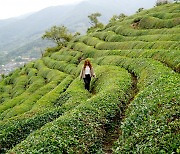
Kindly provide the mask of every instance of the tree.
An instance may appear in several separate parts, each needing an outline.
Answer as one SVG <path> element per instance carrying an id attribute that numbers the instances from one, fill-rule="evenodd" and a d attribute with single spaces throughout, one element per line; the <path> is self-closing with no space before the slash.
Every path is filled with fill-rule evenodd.
<path id="1" fill-rule="evenodd" d="M 1 74 L 1 78 L 4 79 L 5 78 L 5 74 Z"/>
<path id="2" fill-rule="evenodd" d="M 123 13 L 122 12 L 119 16 L 120 20 L 122 18 L 124 18 L 128 16 Z"/>
<path id="3" fill-rule="evenodd" d="M 168 0 L 157 0 L 156 2 L 156 6 L 158 6 L 170 3 L 170 1 Z"/>
<path id="4" fill-rule="evenodd" d="M 90 18 L 90 23 L 93 27 L 97 27 L 97 25 L 101 22 L 98 21 L 98 17 L 102 16 L 101 15 L 101 14 L 97 12 L 98 13 L 94 13 L 88 16 L 89 20 Z"/>
<path id="5" fill-rule="evenodd" d="M 64 26 L 54 26 L 52 27 L 51 28 L 51 29 L 45 32 L 45 33 L 42 37 L 43 39 L 47 39 L 51 40 L 56 43 L 59 47 L 63 47 L 64 46 L 75 37 L 77 37 L 77 36 L 81 34 L 79 33 L 75 33 L 74 35 L 68 31 L 68 29 Z"/>
<path id="6" fill-rule="evenodd" d="M 126 17 L 128 16 L 122 13 L 119 15 L 113 15 L 113 16 L 109 21 L 110 23 L 115 22 L 121 20 L 122 20 Z"/>
<path id="7" fill-rule="evenodd" d="M 101 15 L 101 14 L 97 12 L 98 13 L 94 13 L 88 16 L 89 20 L 90 18 L 90 24 L 93 25 L 89 28 L 88 29 L 87 31 L 88 33 L 93 32 L 99 29 L 101 29 L 105 26 L 100 22 L 99 23 L 98 17 L 102 16 Z"/>
<path id="8" fill-rule="evenodd" d="M 144 10 L 144 8 L 140 8 L 135 12 L 138 13 Z"/>

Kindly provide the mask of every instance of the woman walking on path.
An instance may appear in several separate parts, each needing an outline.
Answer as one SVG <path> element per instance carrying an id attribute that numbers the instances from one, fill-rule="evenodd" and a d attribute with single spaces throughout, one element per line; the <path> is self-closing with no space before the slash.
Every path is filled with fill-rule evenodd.
<path id="1" fill-rule="evenodd" d="M 84 80 L 85 86 L 85 90 L 86 88 L 89 92 L 90 86 L 91 77 L 96 77 L 95 72 L 94 74 L 94 70 L 89 60 L 87 58 L 84 63 L 84 65 L 81 70 L 80 75 L 80 79 L 83 78 Z"/>

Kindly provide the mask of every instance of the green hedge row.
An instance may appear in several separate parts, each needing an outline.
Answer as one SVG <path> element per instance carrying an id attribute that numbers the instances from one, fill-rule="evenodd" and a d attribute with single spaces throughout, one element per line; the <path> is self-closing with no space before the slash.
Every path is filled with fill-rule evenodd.
<path id="1" fill-rule="evenodd" d="M 38 73 L 37 74 L 38 76 L 42 76 L 46 81 L 47 83 L 55 79 L 56 78 L 60 77 L 58 76 L 62 77 L 61 76 L 66 74 L 60 71 L 56 70 L 50 68 L 45 65 L 43 59 L 44 59 L 48 58 L 46 57 L 44 58 L 43 58 L 39 60 L 36 61 L 34 67 L 38 69 Z"/>
<path id="2" fill-rule="evenodd" d="M 180 24 L 180 17 L 166 20 L 159 19 L 154 17 L 148 17 L 150 16 L 146 17 L 145 17 L 141 19 L 139 23 L 139 27 L 145 29 L 156 29 L 167 28 L 171 28 L 176 26 Z"/>
<path id="3" fill-rule="evenodd" d="M 180 6 L 172 4 L 174 5 L 165 5 L 160 7 L 156 7 L 150 10 L 144 10 L 136 14 L 126 17 L 123 21 L 121 20 L 118 21 L 114 23 L 110 23 L 105 27 L 108 28 L 113 27 L 115 25 L 121 25 L 125 23 L 127 25 L 129 24 L 127 24 L 128 22 L 126 21 L 129 21 L 139 17 L 143 17 L 146 16 L 159 18 L 166 19 L 170 19 L 174 18 L 179 17 L 179 7 Z"/>
<path id="4" fill-rule="evenodd" d="M 121 26 L 116 25 L 118 26 L 114 26 L 110 28 L 108 28 L 104 31 L 113 31 L 117 34 L 119 34 L 125 36 L 135 36 L 150 35 L 165 34 L 179 34 L 179 28 L 171 28 L 155 29 L 150 29 L 146 30 L 148 29 L 144 30 L 145 29 L 141 30 L 143 29 L 134 29 L 130 27 L 126 26 L 126 27 L 119 25 Z"/>
<path id="5" fill-rule="evenodd" d="M 67 53 L 60 52 L 62 51 L 54 53 L 50 56 L 50 57 L 55 60 L 61 61 L 65 61 L 65 62 L 74 64 L 78 64 L 81 57 L 82 57 L 82 53 L 78 52 L 72 53 L 71 51 L 70 54 L 68 49 L 66 52 Z"/>
<path id="6" fill-rule="evenodd" d="M 150 42 L 134 41 L 128 41 L 126 42 L 105 42 L 99 43 L 96 45 L 96 49 L 103 50 L 122 50 L 139 49 L 164 49 L 168 50 L 169 49 L 173 50 L 178 49 L 180 48 L 178 42 L 170 41 L 166 41 Z"/>
<path id="7" fill-rule="evenodd" d="M 19 77 L 19 76 L 21 73 L 22 72 L 21 69 L 16 69 L 15 71 L 10 73 L 9 75 L 5 76 L 4 81 L 3 79 L 0 83 L 3 82 L 4 82 L 4 84 L 8 85 L 12 85 L 13 84 L 15 79 L 18 77 Z"/>
<path id="8" fill-rule="evenodd" d="M 180 50 L 150 50 L 144 49 L 146 50 L 140 50 L 136 49 L 134 50 L 106 50 L 104 51 L 100 50 L 96 50 L 96 52 L 95 57 L 106 56 L 112 55 L 116 55 L 128 57 L 133 58 L 151 58 L 159 61 L 163 63 L 169 67 L 170 67 L 177 72 L 180 72 L 180 65 L 179 67 L 180 59 Z"/>
<path id="9" fill-rule="evenodd" d="M 21 94 L 26 90 L 28 83 L 28 76 L 27 75 L 23 75 L 19 77 L 15 80 L 13 90 L 13 94 L 12 92 L 13 97 L 17 97 L 16 96 Z"/>
<path id="10" fill-rule="evenodd" d="M 28 77 L 36 76 L 38 72 L 38 70 L 34 68 L 26 68 L 26 70 Z"/>
<path id="11" fill-rule="evenodd" d="M 20 95 L 14 98 L 4 102 L 0 104 L 0 113 L 2 114 L 5 110 L 9 110 L 16 105 L 17 105 L 24 101 L 31 96 L 31 94 L 35 92 L 35 91 L 39 89 L 39 87 L 43 86 L 44 84 L 44 80 L 40 78 L 38 80 L 36 77 L 36 81 L 35 81 L 31 84 L 27 90 Z M 1 115 L 0 118 L 2 119 Z M 18 90 L 17 93 L 19 92 Z M 4 114 L 5 116 L 5 113 Z"/>
<path id="12" fill-rule="evenodd" d="M 118 56 L 116 55 L 114 56 L 107 56 L 98 58 L 96 61 L 99 64 L 107 65 L 107 64 L 111 65 L 115 65 L 123 67 L 128 70 L 135 73 L 135 75 L 139 77 L 138 84 L 137 83 L 138 89 L 143 89 L 149 85 L 150 85 L 159 78 L 164 75 L 170 76 L 173 74 L 177 74 L 169 68 L 165 66 L 161 63 L 151 59 L 141 58 L 130 58 L 122 56 Z"/>
<path id="13" fill-rule="evenodd" d="M 121 105 L 121 101 L 127 100 L 127 93 L 131 86 L 131 77 L 128 72 L 121 68 L 108 66 L 96 68 L 98 78 L 98 82 L 95 82 L 97 89 L 97 94 L 86 101 L 82 102 L 79 106 L 50 123 L 47 124 L 37 131 L 28 136 L 26 140 L 17 145 L 10 151 L 20 153 L 24 152 L 27 153 L 31 152 L 34 153 L 95 153 L 101 149 L 102 140 L 104 131 L 102 127 L 106 124 L 111 123 L 111 119 L 115 116 L 117 112 L 120 112 L 118 105 Z M 76 96 L 79 95 L 79 92 L 76 92 Z"/>
<path id="14" fill-rule="evenodd" d="M 7 110 L 9 111 L 5 113 L 4 119 L 7 119 L 11 117 L 20 115 L 30 110 L 31 110 L 32 106 L 41 98 L 52 90 L 57 86 L 57 81 L 52 81 L 45 85 L 46 86 L 41 87 L 28 97 L 26 97 L 24 101 L 15 106 L 10 110 Z"/>
<path id="15" fill-rule="evenodd" d="M 43 60 L 44 64 L 48 66 L 48 67 L 52 69 L 56 69 L 60 71 L 65 72 L 65 73 L 73 75 L 76 69 L 76 64 L 70 64 L 64 61 L 59 61 L 52 59 L 49 57 L 45 57 L 41 60 Z"/>
<path id="16" fill-rule="evenodd" d="M 47 123 L 54 120 L 60 116 L 65 112 L 76 106 L 80 103 L 86 100 L 90 97 L 90 94 L 85 90 L 84 89 L 83 84 L 78 78 L 72 82 L 73 78 L 71 76 L 67 76 L 58 86 L 49 93 L 41 98 L 33 107 L 31 111 L 27 112 L 20 116 L 16 117 L 14 117 L 8 120 L 0 121 L 0 128 L 1 132 L 0 139 L 2 145 L 2 150 L 5 151 L 10 148 L 11 148 L 24 139 L 31 133 L 35 130 L 38 129 Z M 65 93 L 69 95 L 68 100 L 64 102 L 64 91 L 66 91 Z M 63 103 L 65 103 L 64 107 Z"/>
<path id="17" fill-rule="evenodd" d="M 157 48 L 159 43 L 164 43 L 160 45 L 162 46 L 161 47 L 164 46 L 164 48 L 169 48 L 169 46 L 173 48 L 177 48 L 178 49 L 179 44 L 172 41 L 168 43 L 166 42 L 158 42 L 155 44 L 152 43 L 147 45 L 147 46 L 143 43 L 139 42 L 141 43 L 136 44 L 136 42 L 132 41 L 132 44 L 126 42 L 126 44 L 122 42 L 119 47 L 124 48 L 130 48 L 130 50 L 119 50 L 121 51 L 115 50 L 113 50 L 119 48 L 117 47 L 119 43 L 118 42 L 116 47 L 115 45 L 108 46 L 108 43 L 112 44 L 111 43 L 111 42 L 97 44 L 96 47 L 96 49 L 92 50 L 93 54 L 91 54 L 95 57 L 103 56 L 108 55 L 118 55 L 136 58 L 141 57 L 148 58 L 152 58 L 161 62 L 170 67 L 174 70 L 178 72 L 180 71 L 179 58 L 179 50 L 155 50 L 157 49 L 150 50 L 152 48 Z M 145 47 L 145 49 L 141 49 L 144 45 Z M 137 50 L 131 50 L 131 48 L 134 48 Z M 86 53 L 87 51 L 86 52 L 85 48 L 83 52 Z M 82 46 L 86 46 L 82 43 L 81 42 Z M 139 50 L 138 50 L 135 48 L 140 48 Z M 101 50 L 96 50 L 99 48 Z M 150 49 L 146 49 L 146 48 L 150 48 Z M 169 45 L 174 44 L 171 46 Z M 91 39 L 91 37 L 88 38 Z M 77 44 L 80 45 L 80 43 Z M 87 45 L 89 45 L 88 43 Z M 141 44 L 142 46 L 140 46 Z M 160 46 L 158 47 L 160 48 Z M 88 51 L 89 53 L 89 50 Z"/>
<path id="18" fill-rule="evenodd" d="M 21 72 L 17 74 L 16 72 L 12 75 L 7 78 L 4 82 L 6 83 L 4 84 L 10 83 L 8 84 L 13 84 L 12 91 L 9 85 L 6 89 L 4 85 L 3 85 L 1 89 L 0 87 L 2 94 L 4 90 L 6 92 L 0 96 L 1 98 L 1 103 L 8 100 L 16 97 L 23 93 L 29 87 L 32 82 L 31 78 L 32 79 L 34 80 L 36 77 L 33 76 L 43 76 L 46 82 L 51 82 L 49 81 L 53 80 L 53 77 L 57 78 L 58 76 L 62 74 L 63 73 L 58 72 L 54 70 L 52 70 L 48 68 L 43 65 L 42 61 L 37 61 L 35 67 L 39 66 L 38 67 L 39 71 L 36 69 L 30 67 L 34 67 L 34 63 L 26 64 L 28 65 L 24 67 Z M 19 77 L 15 78 L 15 76 L 14 74 L 18 75 L 22 75 Z"/>
<path id="19" fill-rule="evenodd" d="M 119 138 L 114 147 L 114 152 L 117 153 L 178 153 L 179 151 L 179 121 L 178 117 L 179 111 L 179 105 L 180 99 L 179 95 L 180 89 L 180 83 L 179 85 L 180 76 L 161 64 L 155 61 L 146 59 L 138 58 L 134 59 L 117 56 L 109 56 L 100 58 L 96 61 L 100 64 L 118 65 L 136 73 L 139 79 L 138 86 L 140 91 L 133 101 L 129 106 L 126 112 L 126 117 L 123 122 L 121 126 L 121 134 Z"/>
<path id="20" fill-rule="evenodd" d="M 98 43 L 104 42 L 95 37 L 85 36 L 84 36 L 82 37 L 81 38 L 79 41 L 89 45 L 92 46 L 96 46 L 97 42 Z"/>
<path id="21" fill-rule="evenodd" d="M 73 77 L 71 76 L 67 76 L 60 84 L 51 91 L 45 95 L 40 99 L 36 102 L 32 108 L 32 112 L 34 110 L 45 108 L 49 108 L 51 107 L 53 108 L 55 103 L 55 101 L 56 103 L 58 99 L 60 95 L 60 94 L 67 90 L 68 86 L 70 85 L 73 80 Z"/>
<path id="22" fill-rule="evenodd" d="M 141 93 L 136 98 L 132 103 L 132 104 L 129 108 L 126 113 L 127 117 L 124 121 L 121 127 L 122 134 L 116 143 L 114 147 L 114 152 L 117 153 L 179 153 L 179 145 L 180 147 L 179 140 L 180 136 L 179 131 L 179 127 L 180 121 L 178 117 L 179 114 L 180 98 L 178 95 L 180 93 L 179 76 L 173 75 L 175 76 L 167 76 L 160 78 L 153 84 L 147 88 Z"/>
<path id="23" fill-rule="evenodd" d="M 179 12 L 179 4 L 177 3 L 178 4 L 174 3 L 173 4 L 171 3 L 163 5 L 162 5 L 158 7 L 154 7 L 153 9 L 149 10 L 147 10 L 146 14 L 148 12 L 152 12 L 157 13 L 158 12 L 171 13 L 175 13 Z"/>
<path id="24" fill-rule="evenodd" d="M 10 82 L 13 83 L 14 83 L 13 86 L 10 84 L 10 85 L 5 82 L 7 81 L 2 81 L 1 83 L 2 85 L 0 87 L 0 92 L 1 90 L 0 97 L 0 103 L 2 103 L 9 100 L 10 99 L 11 99 L 21 94 L 27 89 L 28 81 L 28 77 L 25 75 L 22 76 L 14 78 L 12 77 L 11 79 L 9 76 L 9 84 Z"/>
<path id="25" fill-rule="evenodd" d="M 150 16 L 155 17 L 161 19 L 170 19 L 180 17 L 179 13 L 163 13 L 159 12 L 157 13 L 147 14 Z"/>
<path id="26" fill-rule="evenodd" d="M 99 40 L 99 42 L 96 38 L 92 37 L 87 37 L 86 40 L 81 43 L 79 41 L 78 44 L 74 46 L 74 48 L 78 46 L 79 47 L 83 47 L 84 45 L 84 51 L 87 51 L 92 52 L 94 49 L 91 48 L 95 47 L 96 49 L 103 50 L 115 50 L 122 49 L 120 50 L 137 49 L 178 49 L 180 48 L 179 43 L 178 41 L 160 41 L 152 42 L 134 41 L 116 42 L 104 42 Z M 84 43 L 89 46 L 87 46 L 85 49 L 85 45 L 83 43 Z M 81 50 L 78 48 L 76 48 L 76 50 Z M 89 51 L 89 49 L 90 47 L 91 49 L 91 51 Z M 93 47 L 92 45 L 91 41 L 92 43 L 93 41 Z"/>
<path id="27" fill-rule="evenodd" d="M 20 70 L 22 69 L 16 69 L 15 71 L 4 77 L 6 78 L 0 82 L 0 103 L 1 103 L 8 100 L 8 99 L 12 99 L 12 98 L 17 96 L 18 94 L 16 96 L 15 94 L 18 87 L 20 89 L 19 93 L 20 95 L 24 90 L 25 87 L 26 89 L 26 75 L 20 76 L 22 71 Z M 16 81 L 16 85 L 15 83 Z"/>
<path id="28" fill-rule="evenodd" d="M 44 95 L 57 86 L 66 76 L 67 75 L 63 73 L 55 70 L 51 70 L 47 75 L 47 79 L 49 80 L 47 84 L 45 86 L 41 81 L 41 80 L 36 83 L 38 84 L 34 84 L 28 88 L 26 92 L 25 90 L 25 94 L 14 100 L 16 101 L 13 103 L 11 101 L 6 103 L 1 106 L 3 108 L 8 106 L 7 104 L 17 104 L 12 109 L 8 109 L 5 113 L 1 115 L 3 118 L 8 118 L 17 115 L 21 114 L 29 110 L 35 102 L 39 99 Z M 41 88 L 40 86 L 39 88 L 39 84 L 42 84 Z M 28 96 L 27 95 L 28 93 L 32 95 Z M 23 98 L 24 95 L 25 95 L 26 98 Z M 18 101 L 20 102 L 17 102 Z"/>
<path id="29" fill-rule="evenodd" d="M 89 57 L 90 58 L 94 57 L 94 52 L 95 54 L 94 49 L 94 48 L 90 46 L 85 45 L 83 42 L 77 42 L 73 43 L 70 47 L 69 45 L 69 48 L 83 53 L 83 57 Z"/>
<path id="30" fill-rule="evenodd" d="M 116 33 L 112 32 L 96 32 L 91 35 L 107 42 L 115 42 L 132 41 L 142 41 L 146 42 L 163 41 L 179 41 L 180 39 L 180 34 L 164 34 L 150 35 L 134 36 L 128 37 L 127 35 L 126 37 L 121 35 L 117 35 Z M 88 44 L 87 43 L 93 46 L 95 45 L 93 45 L 88 42 L 84 42 L 84 43 Z M 98 42 L 100 41 L 96 41 L 95 46 Z"/>

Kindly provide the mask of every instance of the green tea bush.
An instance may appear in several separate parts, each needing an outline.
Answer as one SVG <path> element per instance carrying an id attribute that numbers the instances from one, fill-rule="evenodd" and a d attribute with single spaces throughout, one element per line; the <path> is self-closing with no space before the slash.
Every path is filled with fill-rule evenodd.
<path id="1" fill-rule="evenodd" d="M 122 69 L 114 67 L 107 66 L 105 70 L 107 75 L 105 76 L 101 75 L 99 79 L 103 78 L 108 80 L 102 80 L 99 84 L 100 87 L 98 89 L 100 90 L 96 96 L 89 99 L 83 103 L 83 102 L 77 107 L 70 112 L 68 112 L 62 116 L 57 119 L 57 120 L 42 127 L 43 131 L 37 131 L 29 136 L 27 139 L 22 142 L 10 151 L 17 152 L 37 152 L 41 153 L 45 152 L 72 153 L 96 152 L 101 149 L 103 133 L 102 127 L 104 124 L 111 123 L 110 119 L 115 116 L 119 109 L 118 105 L 122 104 L 120 100 L 125 98 L 125 94 L 131 86 L 131 78 L 127 72 Z M 35 144 L 36 141 L 36 148 L 34 148 Z M 113 96 L 112 92 L 113 90 Z M 31 140 L 31 142 L 28 141 Z"/>
<path id="2" fill-rule="evenodd" d="M 50 92 L 45 95 L 40 99 L 37 102 L 33 107 L 32 110 L 29 111 L 24 114 L 12 118 L 7 121 L 7 120 L 0 121 L 0 132 L 2 132 L 0 138 L 1 147 L 3 151 L 5 151 L 9 148 L 18 143 L 22 140 L 26 138 L 32 131 L 37 129 L 39 128 L 48 122 L 49 122 L 55 119 L 60 116 L 64 112 L 60 107 L 60 106 L 56 108 L 52 107 L 54 102 L 56 102 L 60 94 L 63 93 L 72 81 L 72 78 L 73 77 L 69 76 L 63 80 L 59 85 Z"/>
<path id="3" fill-rule="evenodd" d="M 149 14 L 150 16 L 155 17 L 161 19 L 170 19 L 180 17 L 179 13 L 158 13 L 160 12 L 156 13 Z"/>
<path id="4" fill-rule="evenodd" d="M 29 83 L 29 89 L 28 87 L 27 91 L 31 91 L 32 88 L 30 87 L 35 87 L 32 85 L 37 84 L 39 85 L 36 87 L 41 86 L 45 84 L 45 81 L 43 77 L 41 76 L 31 76 L 33 77 L 29 78 L 28 85 Z"/>
<path id="5" fill-rule="evenodd" d="M 107 40 L 108 35 L 109 36 L 111 36 L 115 34 L 113 31 L 109 31 L 105 32 L 97 32 L 92 34 L 92 36 L 100 39 L 101 40 L 105 40 L 103 41 Z"/>
<path id="6" fill-rule="evenodd" d="M 179 33 L 179 28 L 171 28 L 155 29 L 133 29 L 129 27 L 120 26 L 116 26 L 116 28 L 115 26 L 113 30 L 112 28 L 110 29 L 106 29 L 106 31 L 113 31 L 117 34 L 119 34 L 125 36 L 135 36 L 150 35 L 165 34 L 175 34 Z"/>
<path id="7" fill-rule="evenodd" d="M 143 89 L 149 85 L 150 85 L 156 81 L 159 78 L 164 75 L 169 75 L 175 74 L 171 69 L 165 66 L 161 63 L 151 59 L 139 58 L 129 58 L 121 56 L 107 56 L 99 58 L 98 58 L 96 62 L 99 64 L 108 65 L 106 64 L 120 66 L 125 68 L 132 72 L 134 72 L 137 77 L 139 78 L 137 86 L 138 86 L 138 89 Z"/>
<path id="8" fill-rule="evenodd" d="M 28 99 L 29 94 L 25 92 L 23 93 L 22 94 L 18 96 L 13 99 L 8 100 L 7 102 L 2 102 L 4 103 L 0 104 L 0 112 L 1 114 L 6 110 L 11 108 L 25 100 L 26 100 L 27 97 Z M 1 115 L 0 118 L 1 119 L 4 117 Z"/>
<path id="9" fill-rule="evenodd" d="M 67 49 L 66 53 L 59 51 L 61 52 L 57 52 L 53 54 L 52 54 L 51 58 L 55 60 L 61 61 L 65 61 L 65 62 L 74 64 L 78 64 L 80 59 L 81 59 L 82 55 L 82 53 L 77 51 L 77 52 L 74 51 L 73 53 L 72 51 Z"/>
<path id="10" fill-rule="evenodd" d="M 30 98 L 29 94 L 30 95 L 42 86 L 44 85 L 44 80 L 41 78 L 36 78 L 36 80 L 31 84 L 27 90 L 13 99 L 12 99 L 5 101 L 1 104 L 0 105 L 0 110 L 1 116 L 0 115 L 1 120 L 4 116 L 2 116 L 2 113 L 6 110 L 11 108 L 14 107 L 14 106 L 19 104 L 26 100 L 29 96 Z M 18 90 L 17 92 L 19 92 Z M 4 115 L 6 115 L 5 113 Z"/>
<path id="11" fill-rule="evenodd" d="M 0 95 L 0 104 L 11 99 L 10 94 L 6 93 L 4 93 Z"/>
<path id="12" fill-rule="evenodd" d="M 179 153 L 179 122 L 178 115 L 180 98 L 179 97 L 180 90 L 179 88 L 180 56 L 179 36 L 180 32 L 179 13 L 179 4 L 168 4 L 148 10 L 145 10 L 132 16 L 127 17 L 122 20 L 108 24 L 103 30 L 80 37 L 69 42 L 66 47 L 61 48 L 55 47 L 46 51 L 41 59 L 29 63 L 17 70 L 4 77 L 0 82 L 0 153 L 8 153 L 12 152 L 19 153 L 105 153 L 104 148 L 104 139 L 107 135 L 107 127 L 114 129 L 115 122 L 114 119 L 119 115 L 125 115 L 119 127 L 121 133 L 113 148 L 113 153 Z M 79 74 L 86 58 L 90 59 L 94 67 L 97 78 L 92 78 L 90 93 L 84 89 L 84 84 L 83 80 L 79 80 Z M 136 76 L 138 81 L 136 89 L 134 78 L 132 74 Z M 139 89 L 138 95 L 134 92 Z M 136 25 L 132 24 L 136 21 Z"/>
<path id="13" fill-rule="evenodd" d="M 141 28 L 148 29 L 154 29 L 167 28 L 171 28 L 176 26 L 180 24 L 180 18 L 177 18 L 164 20 L 153 17 L 145 17 L 141 19 L 139 23 L 139 27 Z"/>
<path id="14" fill-rule="evenodd" d="M 4 98 L 5 100 L 7 98 L 8 99 L 9 98 L 10 100 L 12 91 L 12 86 L 10 85 L 5 85 L 1 84 L 0 87 L 0 103 L 2 103 Z"/>
<path id="15" fill-rule="evenodd" d="M 72 60 L 73 56 L 64 55 L 63 56 L 61 52 L 57 52 L 53 54 L 52 53 L 51 58 L 52 58 L 59 61 L 64 61 L 68 62 Z"/>
<path id="16" fill-rule="evenodd" d="M 179 75 L 175 75 L 171 76 L 166 76 L 157 79 L 159 80 L 155 82 L 139 94 L 129 107 L 126 113 L 127 117 L 124 121 L 121 126 L 122 134 L 116 143 L 114 147 L 114 152 L 117 153 L 175 153 L 179 152 L 179 119 L 178 120 L 180 98 L 178 95 L 180 92 L 179 79 Z"/>
<path id="17" fill-rule="evenodd" d="M 100 40 L 94 37 L 86 36 L 85 36 L 81 38 L 80 41 L 86 44 L 89 44 L 91 46 L 95 46 L 97 43 L 102 42 Z"/>
<path id="18" fill-rule="evenodd" d="M 179 75 L 174 73 L 169 69 L 165 67 L 159 63 L 149 60 L 137 59 L 127 59 L 119 57 L 119 58 L 110 56 L 112 57 L 106 57 L 99 59 L 99 64 L 113 64 L 122 66 L 135 72 L 139 78 L 139 82 L 138 85 L 146 84 L 147 85 L 139 88 L 141 92 L 137 95 L 135 99 L 131 104 L 126 114 L 128 116 L 123 123 L 121 127 L 122 131 L 122 134 L 114 147 L 114 153 L 127 153 L 131 152 L 146 153 L 152 152 L 157 154 L 159 151 L 167 153 L 168 152 L 178 152 L 179 143 L 178 141 L 179 135 L 177 135 L 178 125 L 178 121 L 177 117 L 179 104 L 178 103 L 180 99 L 178 95 L 180 88 L 178 88 L 179 80 Z M 141 72 L 140 74 L 137 72 Z"/>
<path id="19" fill-rule="evenodd" d="M 52 90 L 57 86 L 57 81 L 52 81 L 45 85 L 46 86 L 41 87 L 32 94 L 31 95 L 31 96 L 26 98 L 24 101 L 17 105 L 7 112 L 5 117 L 4 118 L 4 119 L 9 118 L 14 116 L 19 115 L 26 112 L 30 110 L 35 103 L 41 98 Z"/>
<path id="20" fill-rule="evenodd" d="M 150 43 L 139 41 L 127 41 L 125 42 L 107 42 L 99 43 L 96 45 L 96 49 L 103 50 L 120 50 L 118 49 L 122 50 L 135 49 L 141 49 L 145 48 L 148 49 L 155 43 L 151 42 Z"/>
<path id="21" fill-rule="evenodd" d="M 12 93 L 12 96 L 15 97 L 23 93 L 23 91 L 24 93 L 27 88 L 28 82 L 28 78 L 25 74 L 24 76 L 21 76 L 14 81 L 14 85 Z"/>
<path id="22" fill-rule="evenodd" d="M 64 61 L 60 61 L 54 60 L 49 57 L 44 57 L 43 60 L 46 65 L 50 68 L 52 69 L 56 69 L 60 71 L 64 72 L 68 74 L 72 74 L 73 75 L 74 73 L 75 68 L 76 70 L 76 65 L 74 64 L 68 64 L 68 63 Z"/>
<path id="23" fill-rule="evenodd" d="M 33 105 L 32 110 L 37 110 L 35 109 L 42 108 L 53 107 L 53 103 L 54 105 L 56 101 L 57 102 L 58 99 L 61 93 L 62 93 L 66 90 L 73 80 L 72 76 L 67 76 L 63 81 L 59 83 L 60 84 L 48 93 L 45 95 L 40 99 L 36 102 L 37 103 Z"/>
<path id="24" fill-rule="evenodd" d="M 104 51 L 100 50 L 97 50 L 96 53 L 95 57 L 105 56 L 112 55 L 116 55 L 128 57 L 133 58 L 151 58 L 159 61 L 165 64 L 169 67 L 170 67 L 174 70 L 178 72 L 180 71 L 177 68 L 177 66 L 180 62 L 180 51 L 178 50 L 155 50 L 149 49 L 141 50 L 135 49 L 133 50 L 108 50 Z"/>
<path id="25" fill-rule="evenodd" d="M 58 83 L 62 81 L 66 76 L 64 73 L 59 73 L 59 70 L 56 74 L 55 72 L 57 72 L 54 70 L 52 71 L 47 75 L 47 79 L 48 79 L 50 83 L 46 84 L 48 85 L 42 86 L 40 89 L 39 86 L 39 84 L 35 84 L 29 88 L 26 92 L 35 92 L 27 98 L 29 98 L 29 99 L 25 101 L 22 101 L 20 105 L 20 103 L 13 108 L 9 111 L 8 110 L 8 114 L 6 111 L 6 115 L 5 118 L 8 118 L 16 115 L 21 114 L 29 110 L 29 108 L 30 110 L 33 104 L 34 106 L 34 103 L 44 95 L 50 91 L 55 87 L 56 87 Z M 38 88 L 36 91 L 34 91 L 35 89 L 35 85 L 37 89 Z M 30 90 L 33 89 L 32 91 Z"/>
<path id="26" fill-rule="evenodd" d="M 15 119 L 6 121 L 0 121 L 0 139 L 1 147 L 0 151 L 1 153 L 5 153 L 6 151 L 14 146 L 20 142 L 24 139 L 31 133 L 35 130 L 39 128 L 45 124 L 59 117 L 64 112 L 61 112 L 61 110 L 57 108 L 52 109 L 54 110 L 50 110 L 44 109 L 46 110 L 41 110 L 41 114 L 38 114 L 38 111 L 33 113 L 30 113 L 30 117 L 29 115 L 22 119 L 19 119 L 19 117 Z"/>
<path id="27" fill-rule="evenodd" d="M 28 76 L 29 77 L 36 76 L 38 72 L 38 70 L 34 68 L 27 68 L 27 71 L 26 69 Z"/>

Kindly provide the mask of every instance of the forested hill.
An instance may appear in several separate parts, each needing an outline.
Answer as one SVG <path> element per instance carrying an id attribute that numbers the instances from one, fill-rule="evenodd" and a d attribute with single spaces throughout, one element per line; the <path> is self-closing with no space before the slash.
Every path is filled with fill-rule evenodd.
<path id="1" fill-rule="evenodd" d="M 144 10 L 139 13 L 108 24 L 104 29 L 75 39 L 66 46 L 60 50 L 49 50 L 42 58 L 27 64 L 23 67 L 18 69 L 3 79 L 0 83 L 0 153 L 7 153 L 11 152 L 18 153 L 122 153 L 180 153 L 180 144 L 179 140 L 180 136 L 180 121 L 179 117 L 180 111 L 180 43 L 180 3 L 173 4 L 162 5 L 149 10 Z M 86 58 L 90 59 L 92 63 L 97 77 L 92 79 L 90 93 L 84 89 L 83 80 L 79 80 L 79 73 Z"/>

